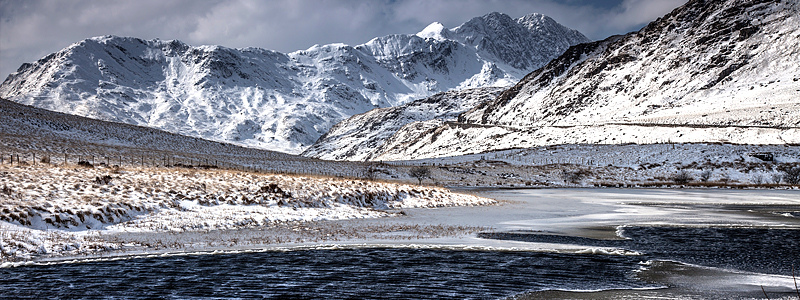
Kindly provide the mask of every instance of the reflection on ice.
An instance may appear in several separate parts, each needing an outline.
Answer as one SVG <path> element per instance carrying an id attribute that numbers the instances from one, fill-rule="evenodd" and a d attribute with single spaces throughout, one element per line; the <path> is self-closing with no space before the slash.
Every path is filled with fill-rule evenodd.
<path id="1" fill-rule="evenodd" d="M 483 210 L 467 216 L 445 216 L 487 226 L 493 226 L 499 231 L 536 231 L 557 234 L 602 238 L 615 238 L 614 229 L 621 225 L 726 226 L 736 226 L 800 228 L 800 219 L 785 215 L 786 211 L 800 212 L 800 193 L 793 191 L 761 190 L 657 190 L 635 189 L 533 189 L 483 192 L 479 195 L 506 201 L 501 205 Z M 773 214 L 776 210 L 784 214 Z"/>
<path id="2" fill-rule="evenodd" d="M 700 266 L 669 261 L 649 261 L 643 264 L 643 268 L 635 275 L 640 279 L 650 283 L 656 283 L 671 287 L 699 293 L 713 291 L 725 291 L 733 293 L 747 293 L 758 297 L 763 296 L 762 285 L 768 293 L 790 294 L 795 292 L 794 280 L 791 276 L 773 275 L 728 270 L 717 268 Z"/>

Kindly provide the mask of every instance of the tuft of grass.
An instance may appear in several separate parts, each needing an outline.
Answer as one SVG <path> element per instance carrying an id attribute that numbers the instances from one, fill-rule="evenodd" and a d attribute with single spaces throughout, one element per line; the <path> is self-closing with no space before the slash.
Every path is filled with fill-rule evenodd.
<path id="1" fill-rule="evenodd" d="M 110 184 L 113 179 L 112 177 L 108 175 L 103 175 L 105 176 L 96 176 L 95 179 L 95 183 L 98 184 L 102 185 L 106 185 Z"/>
<path id="2" fill-rule="evenodd" d="M 798 288 L 797 279 L 795 273 L 795 269 L 793 264 L 792 266 L 792 275 L 798 299 L 800 300 L 800 288 Z M 761 286 L 760 286 L 765 297 L 768 300 L 770 299 L 765 290 L 762 284 Z"/>

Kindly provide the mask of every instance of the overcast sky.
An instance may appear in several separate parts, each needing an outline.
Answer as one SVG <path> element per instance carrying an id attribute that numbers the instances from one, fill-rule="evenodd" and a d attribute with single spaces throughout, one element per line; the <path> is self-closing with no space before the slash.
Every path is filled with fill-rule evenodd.
<path id="1" fill-rule="evenodd" d="M 315 44 L 342 43 L 353 45 L 364 43 L 375 37 L 398 33 L 416 33 L 432 22 L 439 22 L 451 29 L 472 18 L 495 11 L 505 13 L 515 18 L 534 12 L 546 14 L 565 26 L 578 30 L 593 40 L 603 39 L 608 36 L 637 30 L 649 22 L 683 4 L 686 0 L 425 0 L 198 0 L 0 0 L 0 80 L 15 71 L 23 62 L 32 62 L 50 53 L 55 52 L 85 38 L 104 35 L 132 36 L 147 39 L 177 39 L 192 45 L 214 44 L 229 47 L 257 47 L 287 52 L 305 49 Z"/>

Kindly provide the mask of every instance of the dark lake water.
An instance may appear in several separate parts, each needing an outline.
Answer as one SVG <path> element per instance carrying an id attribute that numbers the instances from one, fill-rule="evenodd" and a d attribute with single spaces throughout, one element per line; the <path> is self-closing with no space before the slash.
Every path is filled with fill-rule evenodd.
<path id="1" fill-rule="evenodd" d="M 213 299 L 219 298 L 254 299 L 499 299 L 530 291 L 553 290 L 600 290 L 657 287 L 639 280 L 633 275 L 649 260 L 666 260 L 761 273 L 791 275 L 791 265 L 800 266 L 800 230 L 729 228 L 626 227 L 622 233 L 631 240 L 612 241 L 518 233 L 482 234 L 484 238 L 618 247 L 641 252 L 639 256 L 502 251 L 481 251 L 392 248 L 321 249 L 134 258 L 121 260 L 29 266 L 0 269 L 0 283 L 2 298 L 31 299 L 63 298 L 68 299 Z"/>
<path id="2" fill-rule="evenodd" d="M 550 254 L 527 252 L 458 251 L 410 249 L 348 249 L 344 250 L 315 250 L 142 258 L 114 261 L 8 268 L 0 270 L 0 282 L 5 297 L 54 298 L 148 298 L 157 297 L 171 299 L 198 298 L 248 298 L 363 299 L 494 299 L 533 289 L 544 289 L 556 287 L 567 289 L 588 289 L 640 287 L 645 285 L 628 278 L 630 273 L 637 268 L 635 259 L 617 256 Z"/>

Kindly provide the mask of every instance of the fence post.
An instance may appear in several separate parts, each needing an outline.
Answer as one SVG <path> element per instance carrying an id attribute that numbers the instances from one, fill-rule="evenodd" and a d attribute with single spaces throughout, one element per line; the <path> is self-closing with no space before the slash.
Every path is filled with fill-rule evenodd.
<path id="1" fill-rule="evenodd" d="M 64 161 L 63 165 L 66 166 L 67 162 L 67 153 L 64 153 Z"/>

